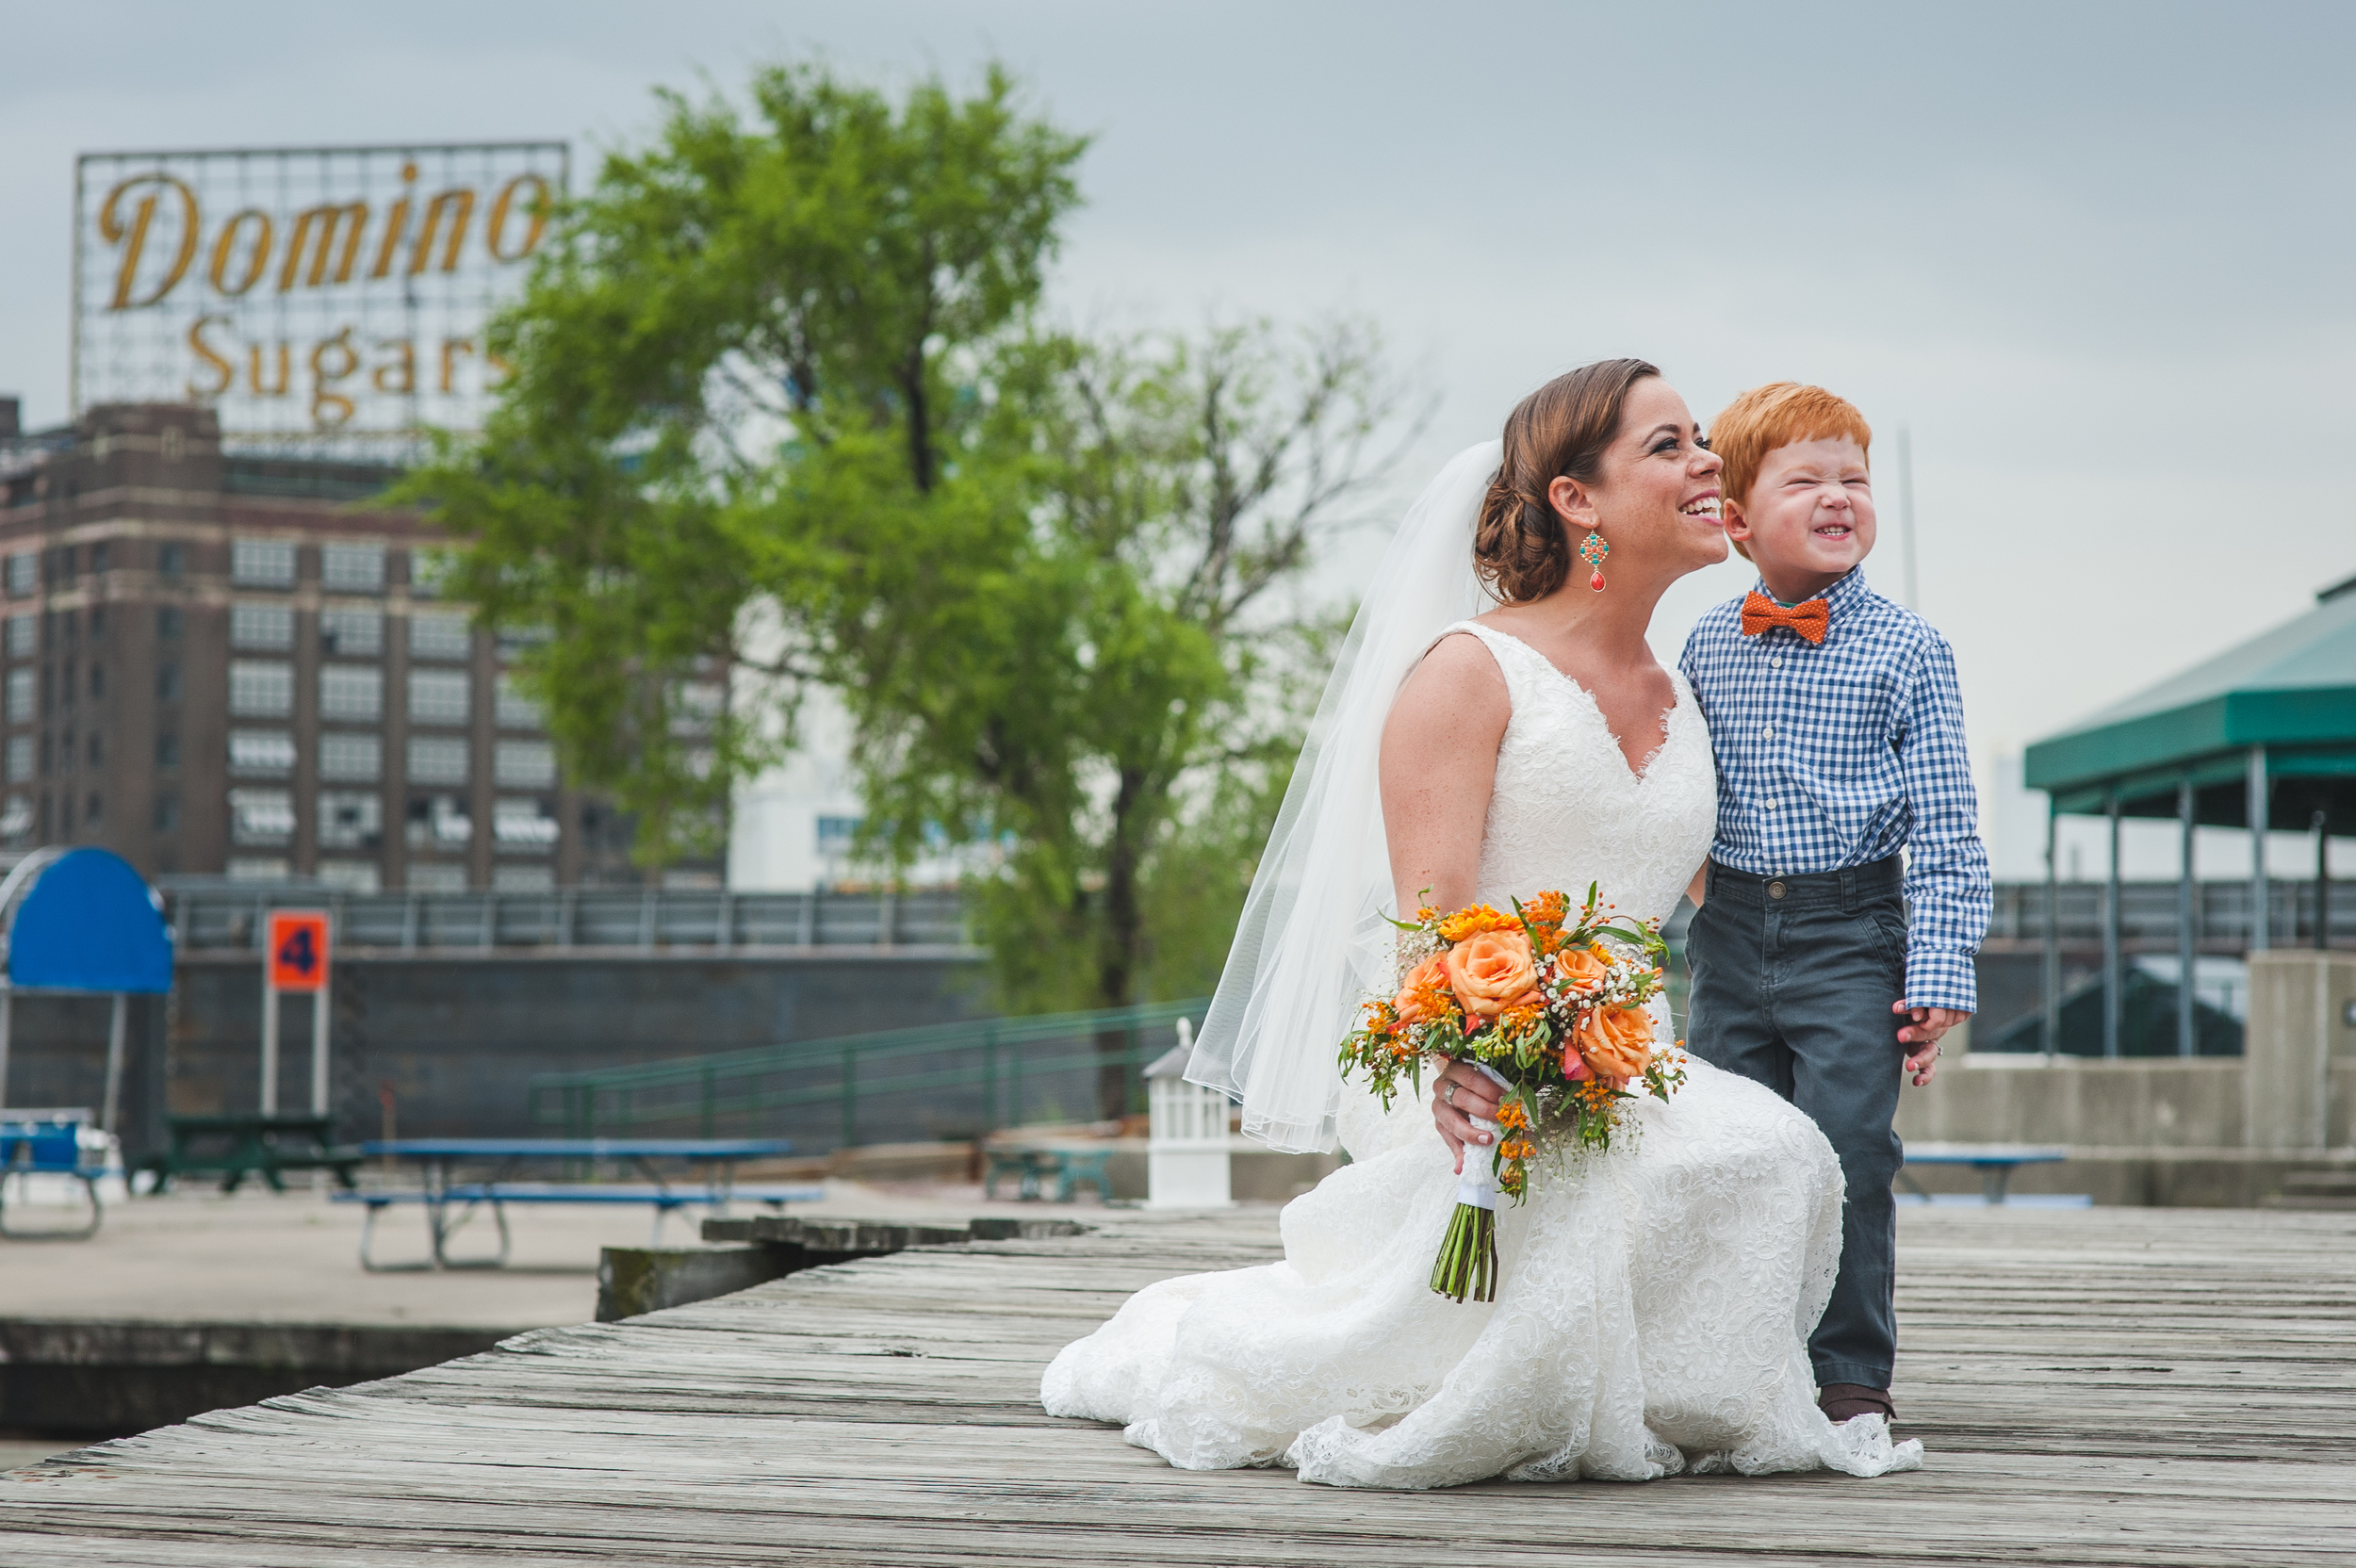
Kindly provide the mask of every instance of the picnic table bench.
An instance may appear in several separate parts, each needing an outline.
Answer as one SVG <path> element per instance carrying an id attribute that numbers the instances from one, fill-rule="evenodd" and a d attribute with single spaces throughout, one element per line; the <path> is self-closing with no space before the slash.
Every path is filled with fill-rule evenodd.
<path id="1" fill-rule="evenodd" d="M 1052 1179 L 1056 1183 L 1055 1202 L 1071 1202 L 1080 1183 L 1093 1184 L 1102 1198 L 1111 1199 L 1106 1165 L 1113 1150 L 1082 1150 L 1028 1145 L 989 1149 L 985 1185 L 985 1197 L 995 1199 L 999 1180 L 1009 1175 L 1018 1179 L 1017 1197 L 1028 1200 L 1041 1198 L 1043 1182 Z"/>
<path id="2" fill-rule="evenodd" d="M 97 1184 L 106 1171 L 105 1157 L 85 1146 L 83 1132 L 90 1118 L 87 1109 L 0 1112 L 0 1236 L 15 1239 L 87 1239 L 96 1233 L 104 1216 Z M 86 1225 L 28 1231 L 10 1228 L 6 1210 L 8 1178 L 26 1174 L 51 1175 L 80 1182 L 86 1193 L 89 1212 Z"/>
<path id="3" fill-rule="evenodd" d="M 1906 1147 L 1904 1165 L 1970 1165 L 1981 1173 L 1984 1200 L 1992 1207 L 2004 1204 L 2011 1173 L 2021 1165 L 2066 1161 L 2067 1151 L 2059 1147 L 1922 1143 Z M 1928 1200 L 1931 1195 L 1902 1168 L 1898 1177 L 1911 1191 Z"/>
<path id="4" fill-rule="evenodd" d="M 286 1191 L 282 1176 L 288 1171 L 327 1170 L 346 1191 L 354 1187 L 354 1172 L 364 1158 L 360 1148 L 333 1143 L 331 1116 L 307 1113 L 217 1113 L 166 1117 L 168 1147 L 141 1162 L 140 1168 L 155 1174 L 154 1192 L 165 1192 L 180 1176 L 221 1175 L 222 1193 L 234 1193 L 248 1176 L 258 1176 L 274 1191 Z"/>
<path id="5" fill-rule="evenodd" d="M 505 1210 L 509 1204 L 647 1205 L 654 1209 L 654 1241 L 660 1242 L 663 1218 L 681 1208 L 705 1205 L 725 1216 L 731 1201 L 740 1200 L 781 1209 L 789 1201 L 813 1201 L 825 1195 L 822 1184 L 739 1187 L 734 1184 L 734 1166 L 742 1159 L 778 1157 L 792 1152 L 792 1143 L 781 1139 L 555 1138 L 442 1138 L 372 1141 L 362 1146 L 362 1153 L 407 1162 L 420 1168 L 420 1187 L 337 1193 L 334 1200 L 366 1205 L 359 1259 L 367 1271 L 501 1267 L 507 1261 L 512 1241 Z M 426 1215 L 431 1258 L 415 1264 L 381 1264 L 371 1254 L 374 1225 L 385 1209 L 418 1205 Z M 646 1179 L 639 1184 L 519 1181 L 515 1174 L 527 1165 L 547 1163 L 630 1166 Z M 499 1235 L 498 1252 L 476 1258 L 451 1257 L 448 1243 L 456 1231 L 487 1208 Z M 685 1164 L 703 1178 L 698 1184 L 673 1185 L 657 1168 L 663 1160 Z M 461 1170 L 487 1168 L 489 1173 L 459 1178 Z"/>

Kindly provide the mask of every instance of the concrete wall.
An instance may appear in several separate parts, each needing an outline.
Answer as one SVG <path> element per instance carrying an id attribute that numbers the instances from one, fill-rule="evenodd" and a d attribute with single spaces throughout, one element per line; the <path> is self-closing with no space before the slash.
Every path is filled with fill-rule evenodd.
<path id="1" fill-rule="evenodd" d="M 1897 1126 L 1907 1141 L 2059 1145 L 2070 1152 L 2064 1164 L 2023 1167 L 2013 1181 L 2016 1191 L 2091 1193 L 2099 1202 L 2247 1206 L 2279 1191 L 2288 1171 L 2356 1164 L 2350 1108 L 2356 1104 L 2356 1033 L 2347 1010 L 2356 1000 L 2356 956 L 2299 951 L 2252 955 L 2250 1011 L 2245 1055 L 2239 1058 L 2102 1060 L 1964 1054 L 1952 1060 L 1928 1089 L 1905 1088 Z M 1972 1191 L 1978 1176 L 1968 1168 L 1917 1167 L 1909 1173 L 1930 1190 Z"/>

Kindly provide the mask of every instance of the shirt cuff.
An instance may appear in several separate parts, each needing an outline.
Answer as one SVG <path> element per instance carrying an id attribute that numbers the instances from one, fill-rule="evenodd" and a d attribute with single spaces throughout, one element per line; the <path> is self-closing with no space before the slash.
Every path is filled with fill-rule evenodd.
<path id="1" fill-rule="evenodd" d="M 1912 945 L 1907 954 L 1906 1004 L 1910 1007 L 1941 1007 L 1966 1012 L 1977 1012 L 1976 971 L 1973 955 L 1968 952 L 1930 949 Z"/>

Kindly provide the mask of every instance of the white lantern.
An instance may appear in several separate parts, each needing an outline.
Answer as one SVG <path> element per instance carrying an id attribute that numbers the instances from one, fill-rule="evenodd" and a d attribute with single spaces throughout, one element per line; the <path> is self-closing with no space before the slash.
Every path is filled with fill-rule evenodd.
<path id="1" fill-rule="evenodd" d="M 1186 1081 L 1183 1075 L 1192 1049 L 1190 1021 L 1182 1018 L 1177 1023 L 1178 1044 L 1146 1070 L 1149 1097 L 1149 1208 L 1201 1209 L 1231 1207 L 1229 1102 L 1220 1091 Z"/>

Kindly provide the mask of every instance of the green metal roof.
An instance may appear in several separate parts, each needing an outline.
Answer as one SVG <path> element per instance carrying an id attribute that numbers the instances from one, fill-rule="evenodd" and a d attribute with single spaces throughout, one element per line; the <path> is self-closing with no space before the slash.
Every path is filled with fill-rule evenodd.
<path id="1" fill-rule="evenodd" d="M 2187 775 L 2203 783 L 2213 775 L 2230 776 L 2239 765 L 2237 756 L 2255 744 L 2284 750 L 2270 767 L 2281 774 L 2346 774 L 2356 750 L 2356 579 L 2325 591 L 2315 610 L 2093 715 L 2072 729 L 2030 745 L 2023 761 L 2026 785 L 2060 795 L 2116 784 L 2136 790 Z"/>

